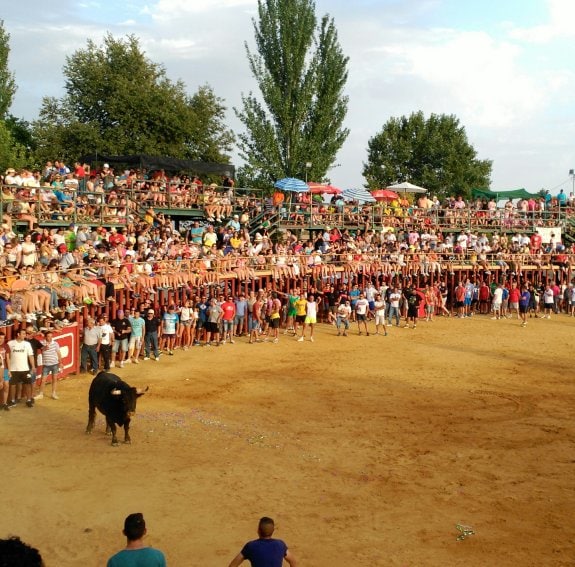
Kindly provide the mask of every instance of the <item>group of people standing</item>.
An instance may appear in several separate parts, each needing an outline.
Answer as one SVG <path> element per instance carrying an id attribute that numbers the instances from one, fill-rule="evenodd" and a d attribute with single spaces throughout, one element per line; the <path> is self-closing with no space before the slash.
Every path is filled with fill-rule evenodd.
<path id="1" fill-rule="evenodd" d="M 47 378 L 51 378 L 51 398 L 55 400 L 59 399 L 57 392 L 58 377 L 62 369 L 62 357 L 58 343 L 54 339 L 53 331 L 48 331 L 44 334 L 38 334 L 34 327 L 20 327 L 13 340 L 6 342 L 6 334 L 0 332 L 0 368 L 2 372 L 2 378 L 0 382 L 0 409 L 8 411 L 19 403 L 24 402 L 27 407 L 33 408 L 36 400 L 44 399 L 44 386 Z M 38 377 L 38 367 L 43 369 Z"/>

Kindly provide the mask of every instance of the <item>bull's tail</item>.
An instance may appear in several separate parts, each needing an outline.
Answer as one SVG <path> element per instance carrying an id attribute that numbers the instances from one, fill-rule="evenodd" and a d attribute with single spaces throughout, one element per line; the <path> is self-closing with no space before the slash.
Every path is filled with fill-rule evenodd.
<path id="1" fill-rule="evenodd" d="M 96 413 L 96 407 L 91 400 L 89 404 L 88 421 L 86 429 L 86 434 L 91 434 L 92 431 L 94 426 Z"/>

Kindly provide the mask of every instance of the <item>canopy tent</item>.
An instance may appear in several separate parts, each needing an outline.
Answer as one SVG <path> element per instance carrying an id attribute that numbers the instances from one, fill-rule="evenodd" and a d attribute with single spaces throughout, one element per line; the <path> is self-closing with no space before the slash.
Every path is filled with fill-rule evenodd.
<path id="1" fill-rule="evenodd" d="M 152 156 L 144 154 L 140 154 L 117 156 L 113 156 L 97 154 L 91 154 L 81 157 L 79 161 L 90 164 L 99 163 L 117 164 L 137 168 L 149 170 L 158 170 L 162 169 L 171 172 L 190 172 L 196 174 L 213 174 L 231 177 L 235 177 L 235 167 L 231 164 L 224 164 L 183 159 L 161 156 Z"/>
<path id="2" fill-rule="evenodd" d="M 396 183 L 385 188 L 398 193 L 423 193 L 427 192 L 427 189 L 413 184 L 408 182 L 404 182 L 400 183 Z"/>
<path id="3" fill-rule="evenodd" d="M 531 197 L 535 197 L 536 195 L 527 191 L 523 188 L 508 190 L 497 190 L 497 191 L 486 189 L 481 189 L 472 189 L 472 197 L 477 198 L 494 199 L 497 201 L 507 199 L 527 199 Z"/>

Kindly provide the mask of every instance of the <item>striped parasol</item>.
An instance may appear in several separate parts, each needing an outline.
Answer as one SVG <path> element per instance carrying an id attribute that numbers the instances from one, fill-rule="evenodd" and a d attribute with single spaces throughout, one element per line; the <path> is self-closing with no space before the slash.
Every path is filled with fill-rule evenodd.
<path id="1" fill-rule="evenodd" d="M 295 178 L 284 178 L 275 182 L 274 187 L 283 191 L 288 191 L 298 193 L 308 192 L 309 188 L 306 182 L 302 180 Z"/>
<path id="2" fill-rule="evenodd" d="M 360 188 L 350 188 L 343 190 L 342 194 L 345 199 L 350 200 L 365 202 L 376 202 L 376 200 L 366 189 Z"/>

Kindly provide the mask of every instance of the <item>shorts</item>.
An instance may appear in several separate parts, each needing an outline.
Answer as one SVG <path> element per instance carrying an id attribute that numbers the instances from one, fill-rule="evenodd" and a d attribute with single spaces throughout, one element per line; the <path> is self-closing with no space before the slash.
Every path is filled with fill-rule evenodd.
<path id="1" fill-rule="evenodd" d="M 496 311 L 501 309 L 501 303 L 499 302 L 494 302 L 492 305 L 493 310 L 495 310 Z"/>
<path id="2" fill-rule="evenodd" d="M 4 368 L 3 375 L 3 381 L 5 382 L 9 382 L 10 378 L 10 376 L 9 372 L 7 368 Z"/>
<path id="3" fill-rule="evenodd" d="M 188 320 L 184 320 L 186 321 L 181 320 L 180 322 L 182 326 L 187 327 L 191 327 L 192 323 L 192 320 L 190 319 Z"/>
<path id="4" fill-rule="evenodd" d="M 196 323 L 196 328 L 199 330 L 203 328 L 206 328 L 206 322 L 201 319 L 198 319 Z"/>
<path id="5" fill-rule="evenodd" d="M 470 306 L 472 302 L 472 298 L 468 297 L 466 297 L 464 301 L 464 306 Z"/>
<path id="6" fill-rule="evenodd" d="M 205 327 L 207 332 L 213 333 L 217 333 L 219 332 L 218 323 L 216 322 L 206 322 Z"/>
<path id="7" fill-rule="evenodd" d="M 234 325 L 234 321 L 232 320 L 223 320 L 223 327 L 224 331 L 230 331 L 232 330 Z"/>
<path id="8" fill-rule="evenodd" d="M 46 377 L 51 374 L 56 378 L 59 372 L 59 366 L 60 365 L 56 364 L 54 365 L 44 365 L 42 371 L 42 377 Z"/>
<path id="9" fill-rule="evenodd" d="M 513 302 L 509 303 L 509 308 L 512 309 L 518 309 L 519 307 L 519 303 L 517 302 Z"/>
<path id="10" fill-rule="evenodd" d="M 278 329 L 280 326 L 280 319 L 281 318 L 278 317 L 270 319 L 270 327 L 273 329 Z"/>
<path id="11" fill-rule="evenodd" d="M 375 303 L 374 301 L 370 301 L 368 302 L 369 306 L 369 310 L 371 311 L 374 311 L 375 307 Z"/>
<path id="12" fill-rule="evenodd" d="M 309 325 L 316 324 L 316 318 L 314 317 L 306 316 L 304 320 L 304 323 Z"/>
<path id="13" fill-rule="evenodd" d="M 305 323 L 306 321 L 306 316 L 304 315 L 296 315 L 296 322 L 299 323 Z"/>
<path id="14" fill-rule="evenodd" d="M 113 353 L 117 353 L 121 348 L 122 352 L 128 352 L 128 342 L 129 342 L 128 338 L 124 338 L 126 339 L 116 340 L 114 342 L 113 349 Z"/>
<path id="15" fill-rule="evenodd" d="M 459 301 L 455 301 L 455 306 L 456 308 L 460 308 L 463 307 L 464 303 L 465 302 Z"/>
<path id="16" fill-rule="evenodd" d="M 520 305 L 519 308 L 520 313 L 524 313 L 523 314 L 527 313 L 529 307 L 527 306 Z"/>
<path id="17" fill-rule="evenodd" d="M 137 337 L 131 336 L 129 340 L 129 348 L 140 348 L 142 344 L 142 337 Z"/>
<path id="18" fill-rule="evenodd" d="M 33 384 L 35 380 L 32 376 L 29 371 L 11 371 L 10 374 L 10 386 L 21 384 Z"/>
<path id="19" fill-rule="evenodd" d="M 358 322 L 366 321 L 366 316 L 365 314 L 361 314 L 357 313 L 356 316 Z"/>
<path id="20" fill-rule="evenodd" d="M 376 313 L 375 318 L 375 325 L 381 325 L 385 326 L 385 315 Z"/>
<path id="21" fill-rule="evenodd" d="M 256 331 L 256 332 L 261 330 L 261 326 L 260 322 L 254 319 L 253 318 L 251 325 L 251 332 Z"/>
<path id="22" fill-rule="evenodd" d="M 287 316 L 288 317 L 296 317 L 297 313 L 298 312 L 294 309 L 288 309 Z"/>

